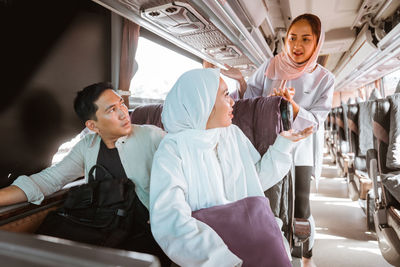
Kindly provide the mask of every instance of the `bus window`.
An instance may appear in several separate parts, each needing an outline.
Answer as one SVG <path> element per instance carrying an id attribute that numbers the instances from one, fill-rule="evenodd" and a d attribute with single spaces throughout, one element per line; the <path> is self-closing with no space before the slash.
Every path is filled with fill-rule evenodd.
<path id="1" fill-rule="evenodd" d="M 383 85 L 385 93 L 385 96 L 392 95 L 396 90 L 397 84 L 399 83 L 400 79 L 400 69 L 397 70 L 383 77 Z"/>
<path id="2" fill-rule="evenodd" d="M 172 87 L 174 83 L 181 74 L 188 70 L 195 68 L 199 68 L 203 67 L 200 63 L 195 61 L 158 44 L 140 36 L 135 59 L 137 62 L 137 71 L 131 82 L 130 90 L 133 97 L 133 105 L 136 102 L 154 102 L 151 100 L 164 100 L 168 92 Z"/>

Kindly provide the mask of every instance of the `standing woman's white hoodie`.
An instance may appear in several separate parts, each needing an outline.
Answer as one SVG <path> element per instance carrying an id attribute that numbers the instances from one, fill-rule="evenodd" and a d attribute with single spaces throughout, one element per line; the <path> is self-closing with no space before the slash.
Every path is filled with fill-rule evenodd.
<path id="1" fill-rule="evenodd" d="M 168 134 L 163 139 L 154 157 L 150 185 L 150 213 L 151 229 L 156 240 L 168 256 L 176 263 L 181 266 L 240 266 L 242 261 L 230 251 L 223 241 L 212 228 L 191 216 L 192 212 L 200 209 L 233 202 L 249 196 L 264 196 L 264 191 L 274 185 L 288 173 L 291 165 L 291 150 L 293 142 L 279 135 L 275 142 L 261 158 L 259 154 L 248 139 L 236 125 L 206 130 L 206 125 L 216 99 L 220 77 L 218 69 L 197 69 L 185 73 L 180 77 L 167 96 L 162 114 L 162 122 Z"/>

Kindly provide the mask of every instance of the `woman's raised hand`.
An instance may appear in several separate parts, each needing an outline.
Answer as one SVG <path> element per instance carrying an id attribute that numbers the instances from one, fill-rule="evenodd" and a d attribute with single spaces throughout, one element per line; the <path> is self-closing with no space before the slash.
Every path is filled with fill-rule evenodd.
<path id="1" fill-rule="evenodd" d="M 296 142 L 305 138 L 312 134 L 314 126 L 311 126 L 301 131 L 296 131 L 292 129 L 289 129 L 291 130 L 281 132 L 280 135 L 294 142 Z"/>
<path id="2" fill-rule="evenodd" d="M 228 77 L 236 80 L 239 81 L 244 78 L 243 77 L 243 76 L 239 69 L 232 67 L 226 64 L 223 65 L 227 68 L 227 70 L 223 69 L 221 69 L 221 73 L 226 76 Z"/>
<path id="3" fill-rule="evenodd" d="M 221 69 L 221 73 L 226 76 L 230 78 L 234 79 L 238 81 L 240 85 L 239 94 L 239 98 L 242 99 L 246 90 L 247 90 L 247 84 L 242 74 L 239 69 L 232 67 L 226 64 L 224 65 L 227 69 L 228 70 Z"/>
<path id="4" fill-rule="evenodd" d="M 300 108 L 298 104 L 293 100 L 293 96 L 295 95 L 295 89 L 292 87 L 288 88 L 284 87 L 286 88 L 279 88 L 279 90 L 278 90 L 274 88 L 273 91 L 273 93 L 269 95 L 272 96 L 280 96 L 284 98 L 287 101 L 292 104 L 293 110 L 293 116 L 294 120 L 296 118 Z"/>
<path id="5" fill-rule="evenodd" d="M 292 87 L 288 88 L 279 88 L 278 91 L 275 87 L 273 90 L 273 93 L 269 96 L 280 96 L 282 97 L 289 102 L 291 102 L 295 93 L 295 89 Z"/>

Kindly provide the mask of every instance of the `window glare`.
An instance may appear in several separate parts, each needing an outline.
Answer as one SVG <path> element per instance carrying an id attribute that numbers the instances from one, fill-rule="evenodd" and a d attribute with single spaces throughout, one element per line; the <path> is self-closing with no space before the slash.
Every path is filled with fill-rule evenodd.
<path id="1" fill-rule="evenodd" d="M 394 72 L 383 77 L 383 81 L 384 85 L 385 93 L 386 96 L 391 95 L 395 92 L 398 82 L 399 84 L 400 78 L 400 69 L 396 70 L 398 71 L 394 71 Z"/>
<path id="2" fill-rule="evenodd" d="M 159 45 L 140 36 L 138 43 L 138 47 L 135 59 L 138 65 L 138 69 L 131 82 L 130 90 L 133 97 L 152 99 L 160 99 L 164 100 L 167 94 L 180 75 L 191 69 L 203 67 L 200 63 L 179 54 L 169 49 Z"/>

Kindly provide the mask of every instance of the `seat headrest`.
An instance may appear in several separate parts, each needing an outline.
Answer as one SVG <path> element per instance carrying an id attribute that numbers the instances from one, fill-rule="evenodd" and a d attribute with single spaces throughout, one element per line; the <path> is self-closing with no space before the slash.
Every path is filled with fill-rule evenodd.
<path id="1" fill-rule="evenodd" d="M 396 87 L 395 94 L 400 93 L 400 79 Z"/>
<path id="2" fill-rule="evenodd" d="M 382 98 L 381 94 L 377 88 L 374 88 L 370 95 L 369 100 L 373 100 L 380 99 Z"/>
<path id="3" fill-rule="evenodd" d="M 361 97 L 357 96 L 356 99 L 356 103 L 360 103 L 365 101 L 361 98 Z"/>

